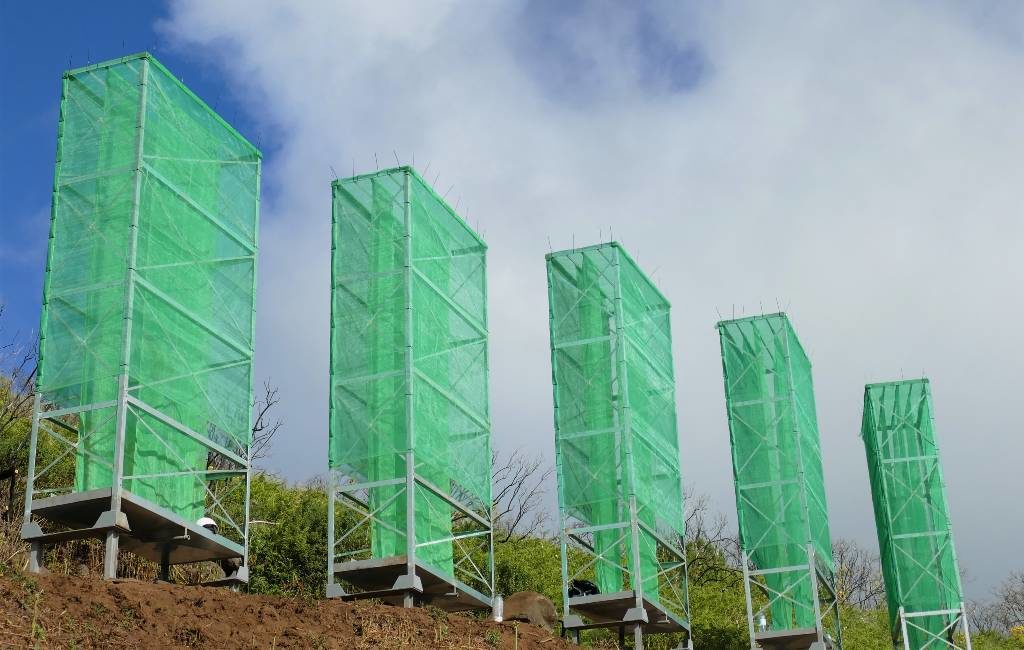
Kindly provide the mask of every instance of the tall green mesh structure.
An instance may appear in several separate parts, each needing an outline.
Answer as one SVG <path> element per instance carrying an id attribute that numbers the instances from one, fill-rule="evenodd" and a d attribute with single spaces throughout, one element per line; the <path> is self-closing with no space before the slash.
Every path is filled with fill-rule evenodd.
<path id="1" fill-rule="evenodd" d="M 244 545 L 251 429 L 252 367 L 260 153 L 149 54 L 139 54 L 67 72 L 63 78 L 57 157 L 40 333 L 38 395 L 32 447 L 33 458 L 26 519 L 32 511 L 31 498 L 64 493 L 87 493 L 115 486 L 189 523 L 206 514 L 219 522 L 221 533 Z M 75 458 L 74 478 L 59 475 L 61 463 L 37 466 L 35 453 L 51 444 L 61 446 Z M 109 510 L 116 515 L 122 502 L 115 488 Z M 233 495 L 243 495 L 245 504 L 228 505 Z"/>
<path id="2" fill-rule="evenodd" d="M 862 432 L 867 458 L 888 607 L 894 643 L 902 637 L 904 648 L 970 648 L 962 592 L 935 433 L 930 385 L 926 378 L 905 381 L 871 384 L 865 387 Z M 964 638 L 959 639 L 954 636 L 962 622 Z"/>
<path id="3" fill-rule="evenodd" d="M 624 616 L 647 612 L 647 623 L 661 622 L 662 631 L 689 630 L 685 557 L 682 551 L 684 521 L 668 301 L 617 242 L 548 254 L 547 265 L 558 484 L 560 503 L 565 614 L 568 618 L 570 609 L 597 623 L 621 624 Z M 569 583 L 578 578 L 593 579 L 601 593 L 597 598 L 569 598 Z M 583 565 L 570 567 L 570 546 L 591 557 Z M 611 615 L 607 601 L 622 602 L 624 609 Z"/>
<path id="4" fill-rule="evenodd" d="M 486 293 L 486 245 L 411 167 L 401 167 L 334 182 L 333 197 L 330 436 L 329 459 L 332 476 L 329 568 L 331 586 L 336 576 L 352 590 L 401 592 L 408 597 L 420 570 L 447 584 L 456 584 L 479 599 L 475 605 L 489 605 L 493 589 L 490 546 L 491 470 Z M 345 555 L 340 550 L 361 527 L 335 531 L 335 503 L 356 507 L 368 529 L 368 545 Z M 392 573 L 366 576 L 367 561 L 390 559 L 405 562 L 405 577 Z M 453 609 L 469 603 L 448 603 Z M 344 589 L 334 595 L 354 595 Z"/>
<path id="5" fill-rule="evenodd" d="M 758 631 L 781 637 L 788 631 L 811 630 L 820 641 L 827 632 L 838 641 L 839 623 L 834 604 L 834 571 L 810 362 L 785 314 L 780 313 L 718 322 L 722 355 L 740 537 L 748 571 L 746 583 L 752 648 Z M 767 621 L 764 631 L 758 623 L 763 614 Z M 752 587 L 758 598 L 751 597 Z"/>

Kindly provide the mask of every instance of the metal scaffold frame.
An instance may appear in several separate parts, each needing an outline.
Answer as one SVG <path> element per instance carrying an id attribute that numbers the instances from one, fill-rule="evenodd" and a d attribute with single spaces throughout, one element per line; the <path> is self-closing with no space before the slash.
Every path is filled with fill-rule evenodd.
<path id="1" fill-rule="evenodd" d="M 490 466 L 490 428 L 487 381 L 486 245 L 411 167 L 400 167 L 333 182 L 331 422 L 328 522 L 328 597 L 377 598 L 407 607 L 425 602 L 449 611 L 500 608 L 500 597 L 495 593 Z"/>
<path id="2" fill-rule="evenodd" d="M 748 629 L 751 648 L 842 648 L 842 637 L 831 550 L 810 364 L 785 314 L 780 313 L 719 322 L 724 377 L 740 535 Z"/>
<path id="3" fill-rule="evenodd" d="M 620 647 L 624 647 L 628 630 L 636 648 L 643 648 L 645 633 L 681 633 L 685 638 L 683 647 L 692 647 L 683 512 L 668 302 L 617 242 L 552 253 L 546 256 L 547 264 L 560 521 L 560 541 L 563 599 L 563 631 L 575 634 L 577 642 L 583 630 L 598 628 L 618 629 Z M 573 586 L 577 580 L 596 580 L 599 593 L 577 593 Z"/>
<path id="4" fill-rule="evenodd" d="M 894 647 L 910 650 L 925 648 L 968 650 L 972 647 L 953 537 L 935 431 L 930 382 L 924 378 L 872 384 L 865 386 L 862 432 L 868 465 Z"/>
<path id="5" fill-rule="evenodd" d="M 150 55 L 142 53 L 65 72 L 63 81 L 48 255 L 40 330 L 40 366 L 32 420 L 22 537 L 31 544 L 30 569 L 40 571 L 45 547 L 61 541 L 93 537 L 105 540 L 104 577 L 115 578 L 122 548 L 159 563 L 165 580 L 172 564 L 241 558 L 229 575 L 206 584 L 237 586 L 248 581 L 248 559 L 252 374 L 260 153 Z M 196 522 L 196 512 L 214 520 L 216 532 Z"/>

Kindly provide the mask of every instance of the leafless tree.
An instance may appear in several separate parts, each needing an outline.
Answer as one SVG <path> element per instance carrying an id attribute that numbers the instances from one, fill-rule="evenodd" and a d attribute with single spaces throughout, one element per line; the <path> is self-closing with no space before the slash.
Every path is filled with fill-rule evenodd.
<path id="1" fill-rule="evenodd" d="M 278 387 L 271 385 L 269 381 L 265 379 L 263 396 L 255 400 L 254 405 L 255 416 L 252 431 L 252 441 L 250 451 L 251 459 L 255 461 L 266 457 L 269 452 L 272 441 L 283 424 L 280 419 L 272 417 L 272 412 L 280 401 Z"/>
<path id="2" fill-rule="evenodd" d="M 12 521 L 17 507 L 16 500 L 18 492 L 19 468 L 23 469 L 30 438 L 27 422 L 31 421 L 33 404 L 35 399 L 36 347 L 24 341 L 18 333 L 8 336 L 3 327 L 5 306 L 0 303 L 0 516 L 6 521 Z M 20 431 L 14 426 L 19 423 L 23 426 Z"/>
<path id="3" fill-rule="evenodd" d="M 497 541 L 506 542 L 542 533 L 548 520 L 543 501 L 555 470 L 539 456 L 531 455 L 518 448 L 502 459 L 496 452 L 492 453 L 493 507 L 493 522 Z"/>
<path id="4" fill-rule="evenodd" d="M 264 381 L 262 396 L 254 400 L 253 409 L 255 416 L 253 422 L 250 450 L 250 460 L 254 462 L 267 456 L 275 436 L 284 423 L 280 420 L 273 417 L 274 410 L 280 401 L 278 388 L 274 386 L 268 381 Z M 236 463 L 218 452 L 211 452 L 208 457 L 207 465 L 208 469 L 237 469 Z"/>
<path id="5" fill-rule="evenodd" d="M 713 583 L 721 583 L 725 586 L 730 586 L 739 581 L 742 574 L 739 563 L 738 538 L 733 535 L 723 514 L 713 510 L 708 495 L 694 494 L 691 489 L 686 492 L 685 540 L 687 552 L 688 576 L 691 585 L 696 586 Z"/>
<path id="6" fill-rule="evenodd" d="M 4 439 L 15 422 L 31 417 L 32 404 L 35 396 L 34 385 L 36 370 L 36 349 L 34 345 L 24 342 L 17 333 L 7 339 L 2 326 L 5 306 L 0 303 L 0 336 L 7 340 L 0 340 L 0 440 Z M 2 458 L 0 462 L 5 467 L 12 464 L 12 458 Z M 19 449 L 11 449 L 7 452 L 16 454 L 22 451 L 19 445 Z M 27 446 L 27 435 L 23 446 Z"/>
<path id="7" fill-rule="evenodd" d="M 1001 614 L 997 603 L 989 601 L 972 601 L 967 604 L 967 613 L 972 633 L 993 632 L 1000 633 L 1004 631 Z"/>
<path id="8" fill-rule="evenodd" d="M 1024 570 L 1011 573 L 995 592 L 996 600 L 995 604 L 1000 622 L 1006 631 L 1019 627 L 1024 627 Z"/>
<path id="9" fill-rule="evenodd" d="M 833 557 L 835 568 L 837 596 L 840 602 L 857 607 L 867 609 L 879 606 L 885 599 L 885 588 L 878 557 L 850 540 L 840 539 L 833 543 Z"/>

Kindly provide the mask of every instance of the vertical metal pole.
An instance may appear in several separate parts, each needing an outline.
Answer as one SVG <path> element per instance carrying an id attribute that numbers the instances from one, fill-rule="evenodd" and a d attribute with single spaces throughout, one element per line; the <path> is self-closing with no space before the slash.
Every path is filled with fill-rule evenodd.
<path id="1" fill-rule="evenodd" d="M 549 333 L 549 340 L 551 347 L 551 369 L 553 408 L 553 423 L 555 434 L 555 461 L 560 541 L 560 562 L 562 578 L 563 612 L 563 622 L 569 615 L 570 610 L 569 605 L 568 585 L 569 579 L 567 553 L 568 552 L 564 503 L 565 499 L 563 483 L 563 470 L 561 458 L 559 416 L 558 371 L 557 356 L 552 331 L 554 319 L 553 305 L 552 258 L 549 254 L 546 258 L 546 274 L 548 299 Z"/>
<path id="2" fill-rule="evenodd" d="M 963 628 L 964 637 L 965 637 L 966 650 L 972 650 L 972 643 L 971 641 L 968 623 L 968 618 L 964 603 L 960 602 L 960 615 Z"/>
<path id="3" fill-rule="evenodd" d="M 413 270 L 411 201 L 411 172 L 406 168 L 403 173 L 403 198 L 405 241 L 404 261 L 405 303 L 405 348 L 404 352 L 406 431 L 406 542 L 407 572 L 409 578 L 409 584 L 413 584 L 416 573 L 415 484 L 414 432 L 413 371 L 413 299 L 412 292 Z M 413 593 L 408 591 L 403 600 L 404 607 L 412 607 L 414 603 Z"/>
<path id="4" fill-rule="evenodd" d="M 329 597 L 332 593 L 332 589 L 335 579 L 335 538 L 336 534 L 335 529 L 335 507 L 336 493 L 335 474 L 334 470 L 329 468 L 328 475 L 328 503 L 327 524 L 328 528 L 327 533 L 327 593 Z"/>
<path id="5" fill-rule="evenodd" d="M 23 520 L 27 525 L 31 520 L 31 508 L 35 477 L 36 463 L 36 457 L 38 445 L 38 431 L 41 403 L 41 395 L 37 390 L 34 401 L 32 425 L 31 425 L 28 472 L 26 479 L 26 493 L 24 507 Z"/>
<path id="6" fill-rule="evenodd" d="M 496 591 L 495 571 L 494 550 L 494 513 L 492 507 L 488 507 L 488 520 L 490 523 L 490 529 L 488 532 L 488 557 L 489 567 L 490 595 L 492 603 L 492 614 L 496 615 L 500 613 L 495 610 L 497 600 L 500 596 Z"/>
<path id="7" fill-rule="evenodd" d="M 802 437 L 799 425 L 799 417 L 793 372 L 792 356 L 790 350 L 792 333 L 787 317 L 783 321 L 785 347 L 783 352 L 786 365 L 790 416 L 793 422 L 792 429 L 797 457 L 797 473 L 801 510 L 806 528 L 806 536 L 815 622 L 818 640 L 823 641 L 823 624 L 821 618 L 820 598 L 817 589 L 817 576 L 814 549 L 814 538 L 807 496 L 807 483 L 803 455 Z"/>
<path id="8" fill-rule="evenodd" d="M 907 629 L 906 614 L 905 609 L 901 606 L 899 610 L 900 623 L 901 627 L 901 631 L 903 642 L 904 650 L 911 650 L 908 637 Z"/>
<path id="9" fill-rule="evenodd" d="M 483 315 L 483 324 L 487 337 L 484 343 L 484 366 L 489 374 L 490 363 L 488 291 L 487 278 L 487 245 L 478 234 L 470 229 L 467 222 L 466 226 L 482 246 L 481 259 L 482 295 Z M 494 556 L 494 518 L 493 495 L 493 484 L 488 475 L 488 505 L 490 527 L 488 560 L 490 565 L 490 588 L 492 601 L 500 596 L 496 591 Z M 490 404 L 489 377 L 485 376 L 482 387 L 485 393 L 484 403 L 487 409 L 487 421 L 490 425 Z M 487 433 L 488 439 L 488 453 L 490 456 L 492 449 L 491 431 L 489 426 Z"/>
<path id="10" fill-rule="evenodd" d="M 742 556 L 743 579 L 745 594 L 745 600 L 747 612 L 748 631 L 751 650 L 757 650 L 757 645 L 755 639 L 755 630 L 753 617 L 752 600 L 750 585 L 751 577 L 749 571 L 749 563 L 747 553 L 743 549 Z"/>
<path id="11" fill-rule="evenodd" d="M 821 606 L 815 552 L 813 542 L 808 542 L 807 546 L 808 566 L 810 573 L 810 579 L 813 601 L 815 621 L 815 625 L 817 632 L 817 641 L 824 642 L 824 627 L 821 614 Z"/>
<path id="12" fill-rule="evenodd" d="M 643 609 L 643 588 L 640 561 L 638 514 L 635 494 L 636 490 L 635 471 L 632 449 L 632 437 L 628 381 L 625 352 L 626 341 L 622 289 L 621 259 L 622 253 L 618 245 L 613 245 L 615 328 L 613 338 L 615 345 L 615 364 L 618 379 L 617 398 L 621 414 L 620 423 L 620 436 L 623 440 L 626 470 L 623 496 L 628 499 L 631 535 L 631 566 L 630 576 L 635 599 L 635 608 Z"/>
<path id="13" fill-rule="evenodd" d="M 170 544 L 164 544 L 161 549 L 160 574 L 160 578 L 162 581 L 169 582 L 170 558 Z"/>
<path id="14" fill-rule="evenodd" d="M 137 113 L 133 191 L 128 255 L 125 282 L 125 294 L 119 382 L 115 441 L 111 483 L 111 510 L 115 523 L 121 510 L 121 496 L 124 455 L 124 443 L 127 415 L 127 391 L 131 353 L 133 309 L 138 237 L 138 228 L 140 216 L 148 72 L 149 68 L 149 57 L 142 57 L 140 61 L 138 115 Z M 118 531 L 112 528 L 106 535 L 104 566 L 104 577 L 109 579 L 116 578 L 118 551 Z"/>
<path id="15" fill-rule="evenodd" d="M 253 240 L 253 286 L 251 302 L 250 328 L 249 383 L 249 403 L 254 405 L 255 381 L 252 365 L 253 361 L 253 350 L 255 346 L 256 322 L 256 304 L 258 267 L 259 231 L 259 221 L 261 182 L 261 153 L 257 150 L 255 182 L 256 186 L 255 197 L 256 204 L 254 217 Z M 245 502 L 244 506 L 245 514 L 243 560 L 243 566 L 248 567 L 251 508 L 252 450 L 251 436 L 246 449 L 246 473 Z M 249 427 L 250 435 L 253 425 L 252 419 L 253 413 L 250 409 Z"/>
<path id="16" fill-rule="evenodd" d="M 562 577 L 563 611 L 563 622 L 570 614 L 568 587 L 569 579 L 567 554 L 568 554 L 567 542 L 566 523 L 562 512 L 559 513 L 560 525 L 560 558 Z"/>
<path id="17" fill-rule="evenodd" d="M 243 552 L 242 565 L 248 567 L 251 508 L 251 483 L 252 475 L 251 446 L 247 446 L 246 459 L 245 493 L 244 514 L 244 529 Z"/>
<path id="18" fill-rule="evenodd" d="M 414 455 L 411 450 L 406 452 L 406 537 L 407 574 L 409 578 L 409 584 L 413 584 L 416 573 L 416 551 L 415 500 L 414 496 L 415 486 L 415 472 Z M 412 608 L 414 604 L 414 596 L 412 591 L 407 591 L 403 599 L 403 607 Z"/>
<path id="19" fill-rule="evenodd" d="M 113 461 L 111 484 L 111 500 L 110 511 L 113 515 L 113 520 L 116 524 L 121 507 L 121 488 L 123 472 L 124 446 L 127 412 L 127 388 L 128 376 L 126 366 L 118 378 L 118 397 L 116 427 L 116 433 L 113 452 L 114 456 Z M 117 577 L 117 571 L 119 548 L 119 531 L 114 528 L 107 531 L 105 542 L 104 565 L 104 578 L 113 579 Z"/>
<path id="20" fill-rule="evenodd" d="M 635 608 L 642 609 L 644 605 L 643 600 L 644 591 L 642 581 L 642 577 L 640 551 L 640 540 L 636 499 L 635 495 L 629 495 L 629 501 L 632 556 L 631 560 L 633 565 L 631 580 L 634 591 L 635 601 Z"/>
<path id="21" fill-rule="evenodd" d="M 330 289 L 331 293 L 329 333 L 329 369 L 328 376 L 329 384 L 328 441 L 328 520 L 327 543 L 327 595 L 331 597 L 335 582 L 336 530 L 335 514 L 337 490 L 335 472 L 333 468 L 333 418 L 335 406 L 335 384 L 333 373 L 335 366 L 336 345 L 335 340 L 335 297 L 337 281 L 334 274 L 336 266 L 338 221 L 336 194 L 338 180 L 331 183 L 331 199 L 332 203 L 331 220 L 332 231 L 331 236 L 331 276 Z M 368 526 L 372 541 L 372 521 Z"/>
<path id="22" fill-rule="evenodd" d="M 642 650 L 644 646 L 642 626 L 639 622 L 634 627 L 634 648 L 637 650 Z"/>

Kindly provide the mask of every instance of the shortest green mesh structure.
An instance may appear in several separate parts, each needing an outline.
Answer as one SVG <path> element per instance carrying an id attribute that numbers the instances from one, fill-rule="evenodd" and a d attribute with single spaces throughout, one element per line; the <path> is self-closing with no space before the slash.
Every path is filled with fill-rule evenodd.
<path id="1" fill-rule="evenodd" d="M 333 182 L 330 424 L 329 458 L 332 480 L 331 518 L 335 516 L 334 504 L 356 506 L 360 519 L 331 519 L 329 580 L 347 566 L 341 562 L 402 557 L 490 598 L 492 590 L 490 555 L 491 463 L 488 376 L 485 243 L 411 167 L 400 167 Z"/>
<path id="2" fill-rule="evenodd" d="M 563 587 L 578 577 L 594 581 L 602 595 L 630 591 L 651 602 L 658 603 L 688 628 L 688 607 L 685 558 L 680 557 L 684 535 L 683 496 L 679 460 L 669 302 L 617 242 L 550 253 L 547 260 L 558 482 L 563 543 Z M 567 551 L 578 550 L 588 558 L 577 566 Z M 566 615 L 570 606 L 566 592 Z"/>
<path id="3" fill-rule="evenodd" d="M 754 619 L 765 613 L 770 630 L 775 631 L 822 627 L 821 617 L 827 613 L 820 601 L 820 591 L 832 588 L 834 570 L 810 362 L 785 314 L 780 313 L 719 322 L 720 335 L 740 537 L 743 551 L 762 581 L 756 584 L 767 604 L 750 615 Z M 838 620 L 836 616 L 833 635 L 838 637 Z M 812 555 L 814 571 L 809 570 Z"/>
<path id="4" fill-rule="evenodd" d="M 963 616 L 963 598 L 933 421 L 930 385 L 927 379 L 910 380 L 866 385 L 865 389 L 862 434 L 866 451 L 888 608 L 894 641 L 904 635 L 904 646 L 912 649 L 958 647 L 953 636 Z"/>

